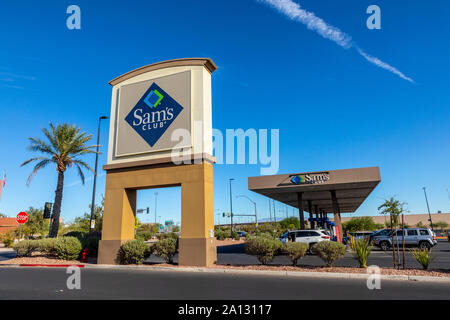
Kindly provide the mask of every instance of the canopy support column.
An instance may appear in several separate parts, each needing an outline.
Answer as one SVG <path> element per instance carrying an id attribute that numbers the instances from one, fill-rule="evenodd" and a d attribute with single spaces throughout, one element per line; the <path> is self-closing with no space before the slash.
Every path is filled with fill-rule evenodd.
<path id="1" fill-rule="evenodd" d="M 304 212 L 303 207 L 303 194 L 302 192 L 298 192 L 297 194 L 298 206 L 299 213 L 300 227 L 301 230 L 305 230 Z"/>
<path id="2" fill-rule="evenodd" d="M 332 190 L 330 191 L 332 200 L 333 208 L 334 220 L 336 231 L 337 242 L 342 242 L 342 227 L 341 220 L 340 211 L 336 195 L 336 190 Z"/>

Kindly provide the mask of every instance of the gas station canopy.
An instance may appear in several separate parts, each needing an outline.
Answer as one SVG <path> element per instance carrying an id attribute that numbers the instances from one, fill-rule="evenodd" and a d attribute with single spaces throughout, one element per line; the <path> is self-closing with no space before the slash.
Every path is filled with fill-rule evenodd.
<path id="1" fill-rule="evenodd" d="M 248 189 L 252 191 L 286 204 L 310 212 L 333 213 L 350 213 L 355 212 L 378 184 L 381 180 L 379 167 L 369 167 L 363 168 L 297 173 L 266 176 L 248 177 Z M 334 197 L 336 202 L 332 203 Z"/>

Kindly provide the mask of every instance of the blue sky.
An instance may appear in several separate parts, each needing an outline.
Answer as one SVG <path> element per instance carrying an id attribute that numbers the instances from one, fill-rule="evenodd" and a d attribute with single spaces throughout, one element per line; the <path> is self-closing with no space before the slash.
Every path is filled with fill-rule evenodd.
<path id="1" fill-rule="evenodd" d="M 425 3 L 413 1 L 352 0 L 338 1 L 301 0 L 301 7 L 352 37 L 353 41 L 366 52 L 393 66 L 416 81 L 412 83 L 369 62 L 355 50 L 344 48 L 267 5 L 254 0 L 234 1 L 100 1 L 3 1 L 0 5 L 0 138 L 0 171 L 7 170 L 7 184 L 0 202 L 0 212 L 13 216 L 30 206 L 42 207 L 45 201 L 53 201 L 57 175 L 53 167 L 41 170 L 27 188 L 26 179 L 32 167 L 19 168 L 20 163 L 32 156 L 26 149 L 28 136 L 42 136 L 40 129 L 50 123 L 72 122 L 95 136 L 99 115 L 109 115 L 111 91 L 108 81 L 130 70 L 158 61 L 184 57 L 211 57 L 219 68 L 213 75 L 213 127 L 224 131 L 228 128 L 280 129 L 280 173 L 380 166 L 382 181 L 355 215 L 376 214 L 378 205 L 387 197 L 394 196 L 408 203 L 408 209 L 415 214 L 427 212 L 422 187 L 426 185 L 431 211 L 450 212 L 450 203 L 446 189 L 450 188 L 449 149 L 450 95 L 449 91 L 450 53 L 448 14 L 450 4 L 444 0 Z M 261 174 L 259 165 L 215 165 L 214 170 L 215 214 L 229 210 L 228 178 L 234 178 L 233 193 L 247 195 L 256 200 L 261 218 L 268 217 L 268 200 L 247 190 L 247 177 Z M 68 221 L 88 211 L 92 189 L 92 179 L 81 185 L 75 171 L 70 169 L 66 175 L 62 212 L 63 220 Z M 180 222 L 180 209 L 179 188 L 158 190 L 158 215 L 160 220 L 171 219 Z M 66 9 L 71 3 L 80 6 L 82 15 L 81 30 L 67 30 L 66 25 Z M 376 3 L 381 9 L 381 30 L 369 30 L 366 26 L 366 7 Z M 154 208 L 154 190 L 139 192 L 138 206 Z M 248 200 L 233 199 L 234 212 L 250 213 L 253 209 Z M 104 192 L 105 175 L 99 174 L 97 200 Z M 103 126 L 101 144 L 107 146 L 107 126 Z M 100 166 L 106 163 L 106 147 L 102 147 Z M 277 203 L 277 215 L 284 216 L 285 206 Z M 154 216 L 141 216 L 142 221 L 153 221 Z M 95 164 L 93 155 L 86 161 Z"/>

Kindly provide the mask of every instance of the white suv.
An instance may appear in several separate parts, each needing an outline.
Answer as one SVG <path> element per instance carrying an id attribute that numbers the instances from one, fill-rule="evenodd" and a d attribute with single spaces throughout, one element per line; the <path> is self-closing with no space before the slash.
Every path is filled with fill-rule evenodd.
<path id="1" fill-rule="evenodd" d="M 285 232 L 280 239 L 283 243 L 290 242 L 298 242 L 305 243 L 309 245 L 309 252 L 314 255 L 313 245 L 319 242 L 324 241 L 330 241 L 330 235 L 326 234 L 324 230 L 290 230 L 292 231 Z"/>

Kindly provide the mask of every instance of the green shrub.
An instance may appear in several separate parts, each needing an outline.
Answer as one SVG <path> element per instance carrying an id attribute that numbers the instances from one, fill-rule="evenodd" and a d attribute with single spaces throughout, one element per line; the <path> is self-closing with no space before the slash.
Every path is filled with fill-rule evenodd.
<path id="1" fill-rule="evenodd" d="M 418 249 L 413 249 L 412 248 L 411 253 L 417 261 L 418 262 L 421 264 L 424 270 L 428 270 L 429 266 L 435 259 L 436 258 L 431 256 L 431 251 L 430 251 L 426 249 L 422 250 Z"/>
<path id="2" fill-rule="evenodd" d="M 63 237 L 57 239 L 55 247 L 55 252 L 58 258 L 65 260 L 74 260 L 78 258 L 81 252 L 82 248 L 81 242 L 75 237 Z"/>
<path id="3" fill-rule="evenodd" d="M 173 239 L 178 240 L 179 237 L 177 233 L 171 232 L 169 233 L 162 233 L 157 235 L 157 237 L 159 240 L 163 240 L 168 238 L 172 238 Z"/>
<path id="4" fill-rule="evenodd" d="M 282 243 L 278 240 L 274 239 L 269 236 L 251 236 L 246 239 L 245 248 L 246 252 L 251 255 L 255 255 L 261 263 L 261 264 L 265 265 L 272 261 L 274 256 L 277 252 L 282 246 Z"/>
<path id="5" fill-rule="evenodd" d="M 77 238 L 80 242 L 84 240 L 84 239 L 87 235 L 87 233 L 86 232 L 78 231 L 70 231 L 63 235 L 63 237 L 73 237 Z"/>
<path id="6" fill-rule="evenodd" d="M 3 243 L 6 248 L 11 248 L 13 245 L 14 241 L 11 239 L 5 239 L 4 238 Z"/>
<path id="7" fill-rule="evenodd" d="M 135 239 L 141 240 L 143 241 L 147 241 L 151 239 L 152 237 L 152 233 L 149 231 L 138 231 L 136 234 Z"/>
<path id="8" fill-rule="evenodd" d="M 14 244 L 13 248 L 16 252 L 18 257 L 30 257 L 33 252 L 37 250 L 38 246 L 38 241 L 30 240 L 24 240 Z"/>
<path id="9" fill-rule="evenodd" d="M 372 249 L 372 247 L 370 244 L 370 240 L 368 239 L 358 239 L 360 240 L 355 240 L 353 244 L 352 243 L 352 248 L 354 256 L 359 263 L 361 268 L 367 268 L 367 261 Z"/>
<path id="10" fill-rule="evenodd" d="M 48 254 L 52 255 L 57 253 L 56 248 L 58 241 L 60 241 L 60 239 L 54 238 L 44 238 L 46 239 L 41 239 L 36 241 L 37 243 L 37 248 L 36 250 L 41 252 L 42 253 Z"/>
<path id="11" fill-rule="evenodd" d="M 317 252 L 318 255 L 326 264 L 329 267 L 333 266 L 334 262 L 344 257 L 346 252 L 346 247 L 342 243 L 331 241 L 322 241 L 314 245 L 313 249 Z"/>
<path id="12" fill-rule="evenodd" d="M 168 237 L 168 238 L 160 240 L 152 245 L 152 252 L 156 255 L 161 257 L 168 263 L 173 263 L 173 256 L 176 254 L 177 250 L 177 240 L 173 238 Z"/>
<path id="13" fill-rule="evenodd" d="M 236 231 L 233 231 L 231 235 L 231 238 L 235 240 L 240 240 L 240 237 Z"/>
<path id="14" fill-rule="evenodd" d="M 280 228 L 284 231 L 295 229 L 300 229 L 300 222 L 298 218 L 296 217 L 289 217 L 284 219 L 279 222 Z"/>
<path id="15" fill-rule="evenodd" d="M 215 231 L 215 236 L 217 240 L 225 240 L 227 237 L 229 233 L 221 229 L 219 229 Z"/>
<path id="16" fill-rule="evenodd" d="M 98 256 L 98 248 L 101 237 L 95 234 L 91 234 L 93 235 L 87 235 L 86 238 L 83 239 L 82 244 L 83 249 L 86 248 L 89 250 L 89 255 L 92 256 Z"/>
<path id="17" fill-rule="evenodd" d="M 4 244 L 6 248 L 10 248 L 13 246 L 14 242 L 14 231 L 9 231 L 4 234 L 0 234 L 0 241 Z"/>
<path id="18" fill-rule="evenodd" d="M 283 250 L 289 257 L 293 263 L 293 267 L 297 265 L 298 258 L 299 259 L 305 256 L 308 249 L 308 245 L 306 243 L 292 242 L 287 242 L 287 243 L 283 245 Z"/>
<path id="19" fill-rule="evenodd" d="M 144 241 L 140 240 L 131 240 L 126 242 L 121 246 L 119 250 L 118 257 L 119 263 L 124 264 L 142 264 L 145 259 L 149 256 L 151 252 L 149 247 Z"/>

